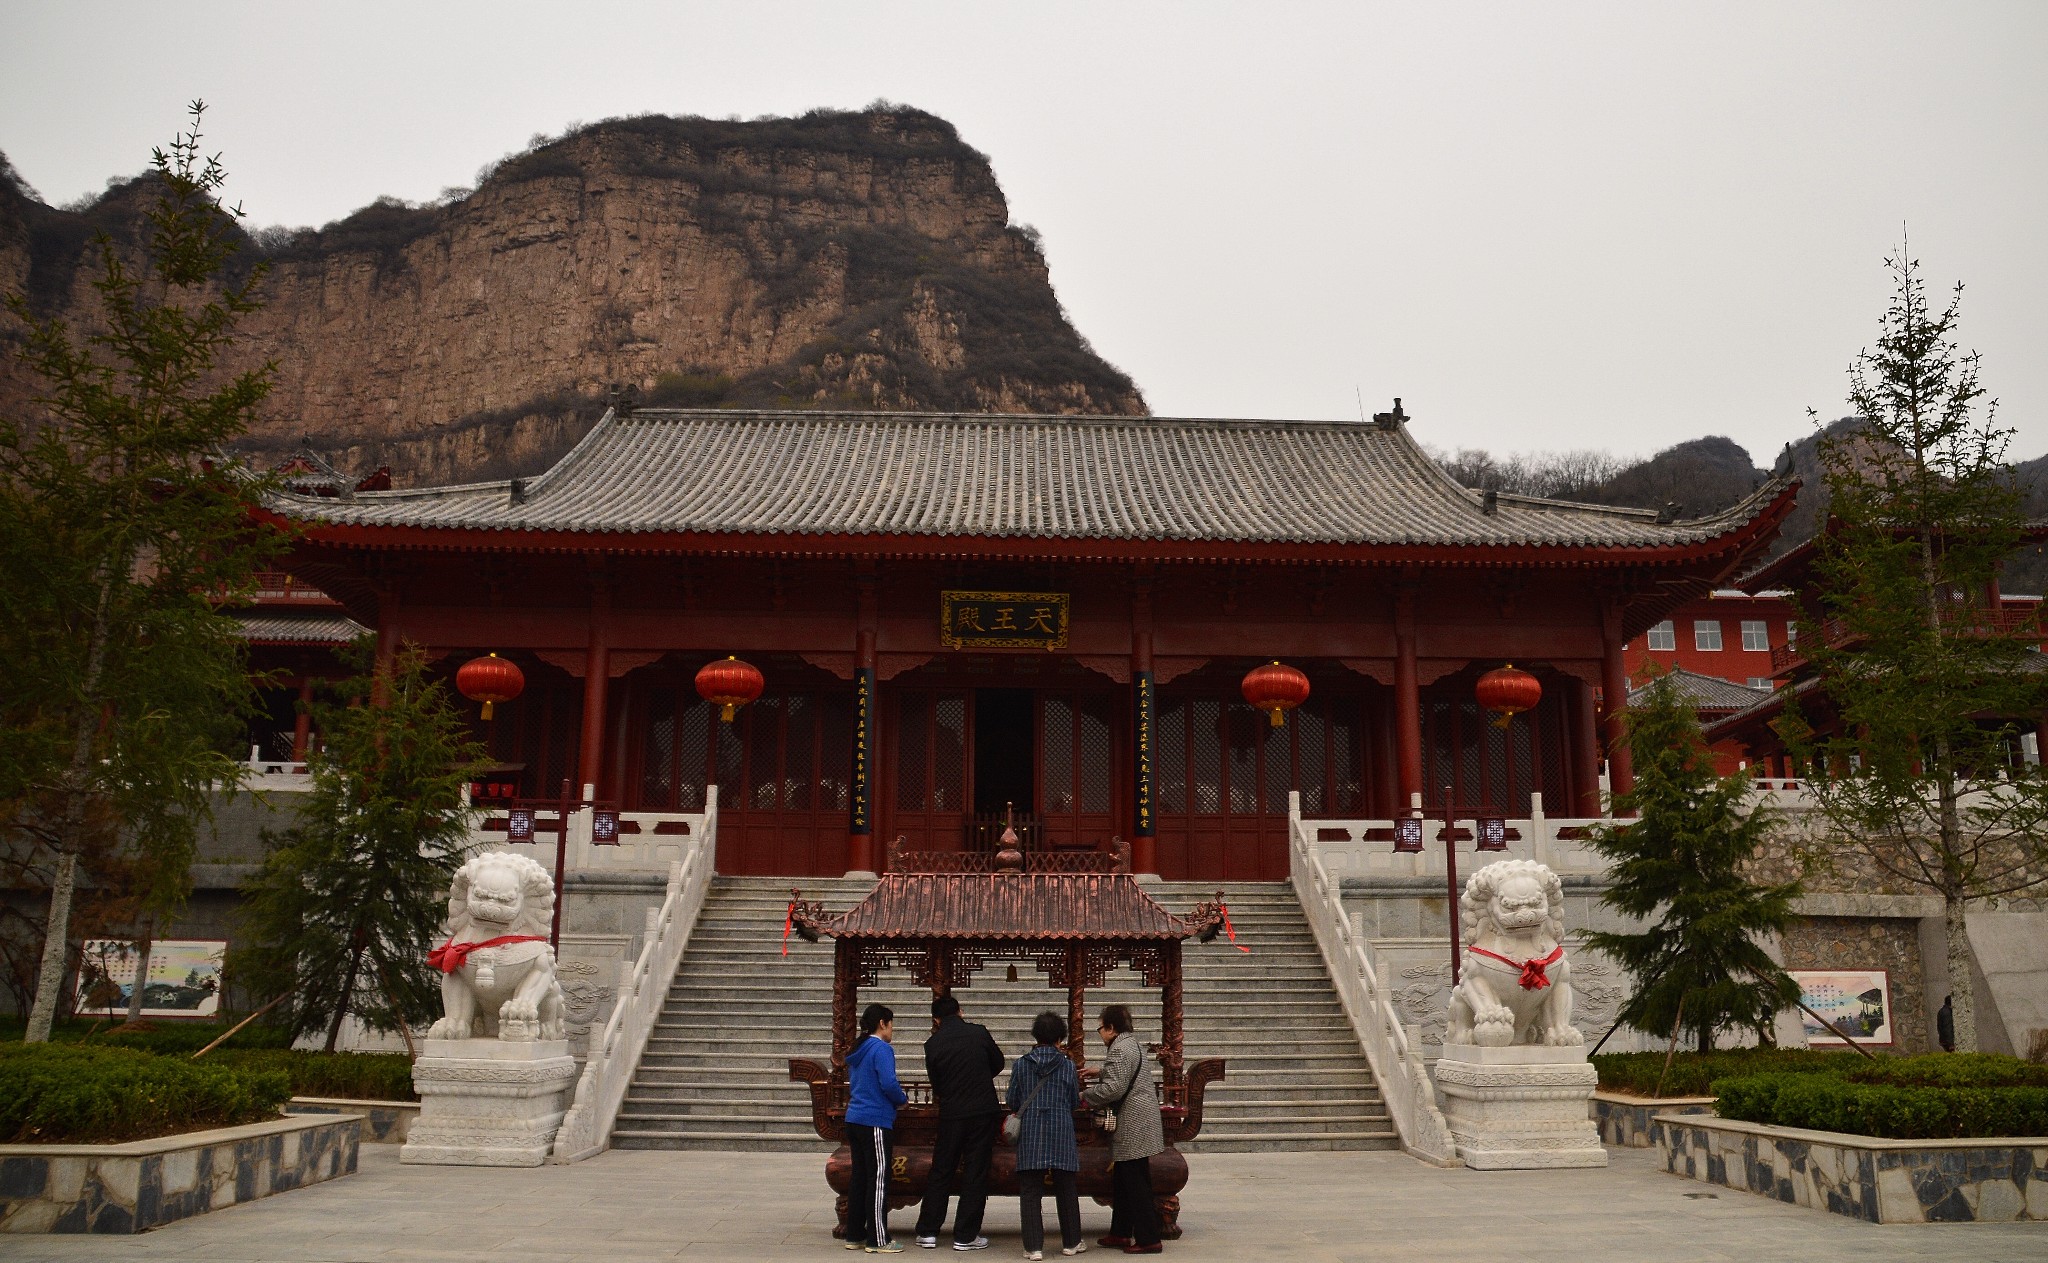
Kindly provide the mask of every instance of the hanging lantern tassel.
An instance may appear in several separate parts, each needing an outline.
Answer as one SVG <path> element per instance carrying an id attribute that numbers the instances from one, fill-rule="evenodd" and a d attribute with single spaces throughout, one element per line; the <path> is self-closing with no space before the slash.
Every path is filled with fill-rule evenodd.
<path id="1" fill-rule="evenodd" d="M 1298 670 L 1274 660 L 1249 672 L 1241 682 L 1241 693 L 1249 704 L 1268 713 L 1272 727 L 1284 725 L 1286 711 L 1294 709 L 1306 701 L 1310 692 L 1310 685 L 1306 676 Z"/>
<path id="2" fill-rule="evenodd" d="M 748 663 L 729 655 L 726 659 L 707 663 L 695 676 L 695 687 L 702 698 L 720 708 L 721 721 L 730 723 L 734 720 L 738 707 L 756 700 L 762 693 L 765 681 L 760 671 Z"/>
<path id="3" fill-rule="evenodd" d="M 493 653 L 467 661 L 456 673 L 457 690 L 467 699 L 481 703 L 481 718 L 487 722 L 493 718 L 495 703 L 514 700 L 524 691 L 524 678 L 519 666 Z"/>
<path id="4" fill-rule="evenodd" d="M 1534 675 L 1514 667 L 1511 663 L 1480 676 L 1475 688 L 1476 699 L 1481 707 L 1495 713 L 1494 726 L 1504 729 L 1508 727 L 1514 715 L 1535 709 L 1543 696 L 1541 682 Z"/>

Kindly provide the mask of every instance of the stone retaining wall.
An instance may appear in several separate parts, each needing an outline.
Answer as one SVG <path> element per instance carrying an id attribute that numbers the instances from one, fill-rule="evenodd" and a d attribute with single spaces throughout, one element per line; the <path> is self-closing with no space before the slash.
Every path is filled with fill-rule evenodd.
<path id="1" fill-rule="evenodd" d="M 1651 1137 L 1670 1173 L 1876 1223 L 2048 1221 L 2048 1137 L 1950 1140 L 1892 1140 L 1779 1127 L 1693 1115 L 1661 1114 L 1652 1120 Z"/>
<path id="2" fill-rule="evenodd" d="M 1658 1114 L 1712 1114 L 1715 1098 L 1710 1096 L 1666 1098 L 1643 1098 L 1596 1090 L 1590 1101 L 1591 1117 L 1603 1144 L 1612 1147 L 1650 1147 L 1653 1142 L 1651 1138 L 1651 1121 Z"/>
<path id="3" fill-rule="evenodd" d="M 284 1108 L 289 1115 L 325 1115 L 348 1114 L 361 1115 L 363 1120 L 361 1142 L 368 1144 L 404 1144 L 420 1111 L 420 1102 L 359 1099 L 292 1097 Z"/>
<path id="4" fill-rule="evenodd" d="M 0 1233 L 137 1233 L 200 1214 L 356 1172 L 362 1120 L 358 1115 L 298 1117 L 126 1143 L 103 1145 L 0 1145 Z"/>

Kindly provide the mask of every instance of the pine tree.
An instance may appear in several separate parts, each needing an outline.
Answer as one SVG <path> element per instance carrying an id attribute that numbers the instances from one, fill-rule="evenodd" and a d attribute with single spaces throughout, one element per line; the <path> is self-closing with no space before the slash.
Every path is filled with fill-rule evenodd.
<path id="1" fill-rule="evenodd" d="M 2048 675 L 2040 667 L 2038 615 L 2014 618 L 1996 597 L 1997 566 L 2024 539 L 2023 494 L 2006 459 L 2013 431 L 1999 427 L 1978 377 L 1978 356 L 1955 349 L 1961 286 L 1939 313 L 1929 305 L 1916 263 L 1903 245 L 1887 262 L 1896 286 L 1875 347 L 1855 360 L 1849 399 L 1861 421 L 1824 437 L 1821 452 L 1831 519 L 1820 537 L 1815 567 L 1826 622 L 1802 627 L 1799 641 L 1822 686 L 1779 726 L 1797 760 L 1813 772 L 1807 789 L 1827 824 L 1831 851 L 1853 856 L 1867 871 L 1942 895 L 1946 910 L 1947 954 L 1958 1050 L 1977 1049 L 1972 956 L 1963 919 L 1967 903 L 2009 895 L 2048 883 L 2048 780 L 2017 758 L 2018 738 L 2048 711 Z"/>
<path id="2" fill-rule="evenodd" d="M 290 992 L 287 1021 L 295 1036 L 322 1031 L 331 1051 L 349 1012 L 379 1031 L 414 1026 L 439 1015 L 439 977 L 425 960 L 444 918 L 446 893 L 465 854 L 471 821 L 462 790 L 488 761 L 445 685 L 428 676 L 424 653 L 410 646 L 397 653 L 380 679 L 367 641 L 347 651 L 359 672 L 313 708 L 324 746 L 308 754 L 313 785 L 294 828 L 265 836 L 269 851 L 261 871 L 246 888 L 242 920 L 244 946 L 231 959 L 241 984 L 267 998 Z"/>
<path id="3" fill-rule="evenodd" d="M 1615 799 L 1616 822 L 1595 829 L 1590 844 L 1609 860 L 1614 884 L 1603 896 L 1604 904 L 1648 924 L 1637 933 L 1592 933 L 1586 942 L 1620 963 L 1634 978 L 1634 992 L 1620 1013 L 1621 1021 L 1662 1039 L 1683 1028 L 1702 1052 L 1711 1051 L 1717 1030 L 1747 1029 L 1769 1042 L 1775 1015 L 1798 1001 L 1799 989 L 1759 942 L 1789 924 L 1799 883 L 1757 884 L 1746 874 L 1774 823 L 1768 810 L 1746 806 L 1750 787 L 1747 775 L 1718 776 L 1692 707 L 1667 675 L 1654 681 L 1627 714 L 1628 739 L 1635 766 L 1635 787 Z"/>
<path id="4" fill-rule="evenodd" d="M 241 317 L 254 310 L 259 267 L 236 280 L 228 274 L 244 239 L 219 195 L 227 177 L 218 160 L 199 153 L 202 103 L 193 104 L 191 130 L 154 154 L 156 199 L 146 215 L 139 261 L 103 234 L 94 242 L 97 331 L 80 334 L 60 320 L 39 320 L 24 296 L 6 300 L 21 324 L 20 359 L 45 384 L 34 408 L 0 415 L 0 654 L 10 676 L 0 695 L 0 831 L 47 876 L 50 898 L 26 1039 L 47 1040 L 62 992 L 79 883 L 101 888 L 120 879 L 103 859 L 123 867 L 145 912 L 166 920 L 189 894 L 191 857 L 217 788 L 238 784 L 242 768 L 228 754 L 255 699 L 240 627 L 226 607 L 253 589 L 255 573 L 277 555 L 282 539 L 254 524 L 248 507 L 266 486 L 220 453 L 244 431 L 270 387 L 270 366 L 220 381 L 217 366 Z"/>

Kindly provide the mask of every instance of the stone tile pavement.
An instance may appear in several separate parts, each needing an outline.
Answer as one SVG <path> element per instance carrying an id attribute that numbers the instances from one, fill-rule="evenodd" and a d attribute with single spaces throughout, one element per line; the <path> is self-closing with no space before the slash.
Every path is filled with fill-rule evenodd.
<path id="1" fill-rule="evenodd" d="M 1437 1170 L 1388 1152 L 1191 1155 L 1192 1180 L 1184 1196 L 1186 1236 L 1165 1252 L 1184 1261 L 1282 1259 L 1342 1263 L 1412 1260 L 1440 1263 L 1672 1263 L 1953 1260 L 1981 1263 L 2041 1263 L 2048 1258 L 2048 1224 L 1874 1226 L 1664 1175 L 1644 1150 L 1622 1150 L 1607 1170 L 1498 1173 Z M 400 1167 L 395 1146 L 364 1146 L 358 1175 L 184 1221 L 138 1237 L 0 1237 L 0 1260 L 173 1260 L 362 1263 L 372 1261 L 547 1263 L 852 1259 L 829 1237 L 830 1213 L 819 1155 L 615 1151 L 575 1166 L 494 1172 L 470 1168 Z M 1014 1200 L 991 1202 L 988 1261 L 1021 1257 Z M 1083 1202 L 1089 1240 L 1107 1231 L 1108 1209 Z M 902 1209 L 891 1220 L 906 1234 L 915 1212 Z M 910 1249 L 904 1260 L 954 1258 Z"/>

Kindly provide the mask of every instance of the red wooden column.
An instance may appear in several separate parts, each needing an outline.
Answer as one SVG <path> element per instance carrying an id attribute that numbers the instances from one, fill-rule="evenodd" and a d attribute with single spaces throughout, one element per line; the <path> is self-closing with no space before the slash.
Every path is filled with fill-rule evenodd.
<path id="1" fill-rule="evenodd" d="M 605 575 L 594 573 L 591 580 L 591 601 L 586 655 L 581 735 L 579 745 L 579 782 L 585 795 L 594 795 L 602 777 L 607 691 L 609 672 L 607 637 L 608 633 L 609 587 Z"/>
<path id="2" fill-rule="evenodd" d="M 294 731 L 294 741 L 292 758 L 295 763 L 305 760 L 310 745 L 311 717 L 308 709 L 313 699 L 313 680 L 310 675 L 302 679 L 299 694 L 299 706 L 296 713 Z"/>
<path id="3" fill-rule="evenodd" d="M 878 871 L 873 836 L 873 803 L 875 730 L 878 605 L 877 581 L 870 564 L 857 577 L 857 615 L 855 645 L 853 721 L 851 738 L 849 824 L 846 851 L 847 872 L 873 873 Z"/>
<path id="4" fill-rule="evenodd" d="M 1395 815 L 1405 814 L 1423 789 L 1423 766 L 1418 667 L 1416 657 L 1415 609 L 1419 584 L 1412 576 L 1404 576 L 1397 586 L 1395 616 L 1396 655 L 1394 693 L 1394 731 L 1397 756 L 1399 794 Z"/>
<path id="5" fill-rule="evenodd" d="M 1600 755 L 1594 687 L 1584 680 L 1573 679 L 1570 718 L 1572 726 L 1573 751 L 1572 770 L 1573 799 L 1570 813 L 1580 817 L 1593 817 L 1601 814 L 1598 778 Z"/>
<path id="6" fill-rule="evenodd" d="M 1626 793 L 1633 788 L 1632 761 L 1627 742 L 1625 721 L 1628 687 L 1622 644 L 1622 610 L 1619 602 L 1610 599 L 1602 604 L 1603 675 L 1602 691 L 1603 733 L 1606 742 L 1610 791 L 1614 796 Z"/>
<path id="7" fill-rule="evenodd" d="M 1154 873 L 1158 871 L 1153 793 L 1155 714 L 1152 589 L 1149 573 L 1140 573 L 1133 584 L 1132 611 L 1131 683 L 1132 693 L 1132 830 L 1131 868 L 1134 873 Z"/>

